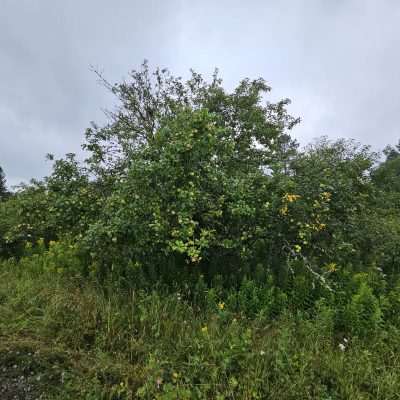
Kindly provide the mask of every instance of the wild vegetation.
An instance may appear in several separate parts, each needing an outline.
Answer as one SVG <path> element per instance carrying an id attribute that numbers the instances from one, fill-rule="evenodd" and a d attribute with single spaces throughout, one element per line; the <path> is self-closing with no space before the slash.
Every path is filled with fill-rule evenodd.
<path id="1" fill-rule="evenodd" d="M 86 131 L 84 146 L 88 158 L 80 163 L 72 153 L 54 161 L 52 173 L 42 180 L 23 185 L 11 194 L 6 191 L 4 175 L 0 174 L 0 378 L 4 383 L 2 399 L 26 393 L 25 381 L 31 393 L 44 398 L 78 399 L 397 399 L 400 388 L 400 264 L 400 145 L 384 149 L 384 160 L 368 147 L 346 139 L 333 141 L 323 138 L 301 149 L 289 132 L 300 121 L 287 112 L 288 99 L 273 103 L 268 101 L 269 87 L 263 79 L 244 79 L 231 93 L 225 90 L 217 71 L 209 82 L 193 71 L 189 80 L 174 77 L 166 70 L 150 71 L 146 62 L 124 82 L 112 85 L 99 76 L 106 88 L 117 96 L 120 106 L 108 114 L 109 122 L 104 126 L 93 125 Z"/>

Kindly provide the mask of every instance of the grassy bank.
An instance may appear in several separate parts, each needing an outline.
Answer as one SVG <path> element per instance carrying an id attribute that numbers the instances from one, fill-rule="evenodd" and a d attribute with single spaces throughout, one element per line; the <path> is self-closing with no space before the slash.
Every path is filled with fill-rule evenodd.
<path id="1" fill-rule="evenodd" d="M 216 297 L 212 290 L 206 290 L 201 306 L 182 292 L 167 293 L 161 289 L 116 291 L 111 286 L 101 289 L 92 283 L 47 273 L 37 273 L 32 270 L 18 270 L 16 265 L 2 265 L 0 275 L 0 381 L 20 395 L 26 386 L 14 383 L 22 377 L 30 392 L 46 398 L 73 399 L 299 399 L 398 399 L 400 389 L 400 337 L 398 329 L 390 325 L 384 325 L 370 338 L 345 337 L 334 329 L 332 309 L 321 304 L 313 315 L 285 310 L 275 318 L 267 317 L 261 313 L 253 315 L 233 309 L 225 299 Z"/>

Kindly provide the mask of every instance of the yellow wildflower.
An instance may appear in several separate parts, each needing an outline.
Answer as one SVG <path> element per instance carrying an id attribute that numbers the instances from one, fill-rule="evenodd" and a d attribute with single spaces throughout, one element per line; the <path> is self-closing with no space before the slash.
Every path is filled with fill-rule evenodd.
<path id="1" fill-rule="evenodd" d="M 288 193 L 284 195 L 284 200 L 285 200 L 290 203 L 291 203 L 297 200 L 302 196 L 299 196 L 301 195 L 291 194 Z"/>
<path id="2" fill-rule="evenodd" d="M 331 197 L 331 193 L 329 192 L 324 192 L 320 194 L 320 196 L 323 200 L 330 201 Z"/>
<path id="3" fill-rule="evenodd" d="M 201 328 L 202 333 L 207 333 L 208 331 L 208 330 L 207 326 L 205 326 Z"/>
<path id="4" fill-rule="evenodd" d="M 223 310 L 225 306 L 225 303 L 223 302 L 219 302 L 218 304 L 218 308 L 221 310 Z"/>
<path id="5" fill-rule="evenodd" d="M 177 372 L 173 372 L 172 376 L 173 376 L 174 379 L 178 379 L 179 378 L 179 374 Z"/>
<path id="6" fill-rule="evenodd" d="M 335 272 L 337 269 L 337 264 L 335 263 L 330 263 L 325 267 L 327 268 L 329 272 Z"/>
<path id="7" fill-rule="evenodd" d="M 288 211 L 288 209 L 287 205 L 284 205 L 279 211 L 279 213 L 283 216 L 287 215 Z"/>
<path id="8" fill-rule="evenodd" d="M 295 253 L 296 251 L 298 254 L 301 250 L 301 246 L 297 244 L 294 246 Z"/>
<path id="9" fill-rule="evenodd" d="M 322 223 L 321 223 L 317 221 L 316 223 L 312 225 L 312 229 L 318 232 L 319 231 L 324 230 L 326 228 L 326 224 Z"/>

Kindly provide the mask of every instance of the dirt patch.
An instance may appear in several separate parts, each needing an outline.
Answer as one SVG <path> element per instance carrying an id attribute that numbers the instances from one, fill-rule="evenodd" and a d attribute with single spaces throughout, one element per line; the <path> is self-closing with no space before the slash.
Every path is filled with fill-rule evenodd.
<path id="1" fill-rule="evenodd" d="M 44 398 L 42 394 L 40 394 L 40 389 L 30 382 L 29 383 L 29 379 L 22 375 L 16 376 L 17 377 L 3 376 L 2 377 L 0 373 L 0 398 L 3 400 L 35 400 Z"/>
<path id="2" fill-rule="evenodd" d="M 1 341 L 0 337 L 0 400 L 32 400 L 47 399 L 53 394 L 57 393 L 63 385 L 64 375 L 67 366 L 66 359 L 60 354 L 53 351 L 40 349 L 35 345 L 24 343 L 15 343 L 8 341 Z"/>

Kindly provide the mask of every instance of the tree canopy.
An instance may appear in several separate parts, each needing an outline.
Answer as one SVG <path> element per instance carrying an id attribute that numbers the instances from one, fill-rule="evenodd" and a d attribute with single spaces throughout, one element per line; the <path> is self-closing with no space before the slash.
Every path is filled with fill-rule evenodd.
<path id="1" fill-rule="evenodd" d="M 7 188 L 6 185 L 6 178 L 3 170 L 0 165 L 0 200 L 4 199 L 8 194 Z"/>
<path id="2" fill-rule="evenodd" d="M 102 83 L 117 96 L 118 104 L 103 127 L 93 124 L 86 132 L 84 146 L 88 158 L 81 163 L 73 153 L 52 161 L 52 171 L 47 177 L 22 185 L 7 197 L 4 174 L 0 172 L 0 329 L 25 348 L 31 335 L 46 346 L 53 342 L 83 361 L 81 375 L 72 385 L 77 360 L 54 370 L 53 355 L 48 383 L 63 382 L 69 398 L 154 398 L 160 399 L 291 398 L 397 398 L 400 381 L 396 373 L 400 360 L 393 356 L 400 347 L 400 145 L 386 147 L 383 159 L 369 147 L 348 139 L 330 140 L 324 136 L 303 148 L 291 137 L 291 129 L 300 121 L 288 113 L 289 100 L 269 102 L 270 88 L 264 79 L 243 79 L 231 92 L 225 89 L 217 70 L 209 81 L 193 71 L 186 81 L 161 68 L 151 71 L 146 62 L 123 83 L 110 84 L 98 73 Z M 35 354 L 35 362 L 27 366 L 40 368 L 40 380 L 31 375 L 25 382 L 46 382 L 46 373 Z M 16 366 L 7 342 L 0 354 L 8 365 Z M 0 375 L 9 379 L 18 370 L 4 367 Z"/>
<path id="3" fill-rule="evenodd" d="M 80 164 L 72 153 L 54 162 L 53 173 L 44 179 L 21 188 L 3 207 L 3 248 L 22 253 L 26 242 L 66 240 L 76 246 L 84 272 L 106 276 L 112 272 L 127 279 L 139 271 L 146 275 L 167 277 L 173 281 L 178 274 L 203 274 L 210 279 L 219 274 L 233 281 L 248 275 L 273 276 L 283 283 L 300 270 L 323 283 L 332 273 L 327 266 L 342 265 L 357 270 L 366 265 L 380 265 L 383 269 L 390 258 L 397 257 L 394 242 L 398 234 L 395 228 L 398 217 L 393 200 L 399 193 L 397 174 L 400 147 L 385 149 L 387 160 L 376 167 L 378 158 L 368 147 L 349 140 L 330 141 L 324 138 L 301 150 L 289 131 L 300 121 L 287 112 L 288 98 L 274 103 L 268 101 L 269 87 L 264 79 L 244 79 L 230 92 L 225 89 L 217 70 L 209 82 L 193 70 L 188 80 L 173 76 L 166 68 L 151 71 L 146 61 L 138 71 L 132 71 L 128 80 L 112 85 L 99 74 L 101 81 L 118 98 L 119 106 L 108 114 L 110 120 L 104 127 L 94 124 L 86 131 L 84 148 L 89 156 Z"/>

